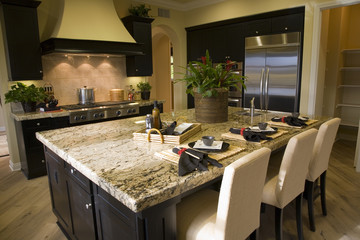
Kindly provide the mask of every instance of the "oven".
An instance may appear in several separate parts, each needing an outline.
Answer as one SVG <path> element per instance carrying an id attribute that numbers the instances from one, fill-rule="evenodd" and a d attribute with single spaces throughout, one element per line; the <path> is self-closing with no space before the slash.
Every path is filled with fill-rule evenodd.
<path id="1" fill-rule="evenodd" d="M 229 89 L 228 102 L 228 106 L 238 107 L 242 107 L 242 84 L 238 82 L 237 87 L 230 87 Z M 237 63 L 232 66 L 232 70 L 234 71 L 241 76 L 242 75 L 242 71 L 243 63 L 241 62 L 235 62 Z"/>
<path id="2" fill-rule="evenodd" d="M 109 102 L 99 102 L 84 104 L 77 104 L 60 106 L 61 108 L 69 111 L 69 121 L 71 126 L 91 123 L 112 120 L 130 117 L 139 116 L 139 103 L 131 101 L 122 101 L 118 102 L 114 101 Z"/>

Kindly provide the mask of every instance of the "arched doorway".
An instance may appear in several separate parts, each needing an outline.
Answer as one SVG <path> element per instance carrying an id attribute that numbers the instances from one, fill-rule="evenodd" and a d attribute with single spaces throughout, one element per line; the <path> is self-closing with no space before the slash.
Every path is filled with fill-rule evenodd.
<path id="1" fill-rule="evenodd" d="M 176 33 L 169 27 L 165 25 L 159 25 L 152 28 L 153 62 L 153 75 L 149 79 L 150 84 L 153 86 L 152 93 L 152 98 L 161 99 L 166 101 L 164 105 L 164 112 L 179 110 L 186 108 L 186 104 L 185 84 L 179 83 L 174 84 L 174 80 L 180 78 L 179 72 L 184 71 L 180 68 L 182 55 L 180 49 L 180 42 Z"/>

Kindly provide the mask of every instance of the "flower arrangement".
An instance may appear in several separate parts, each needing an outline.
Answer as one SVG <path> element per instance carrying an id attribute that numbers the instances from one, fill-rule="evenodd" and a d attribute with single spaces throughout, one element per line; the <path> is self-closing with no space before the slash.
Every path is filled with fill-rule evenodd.
<path id="1" fill-rule="evenodd" d="M 129 13 L 133 16 L 144 17 L 149 17 L 149 14 L 148 14 L 151 9 L 150 7 L 146 7 L 146 5 L 145 4 L 141 4 L 137 6 L 132 6 L 128 9 Z"/>
<path id="2" fill-rule="evenodd" d="M 183 79 L 177 80 L 186 82 L 187 86 L 186 94 L 187 93 L 194 95 L 194 91 L 198 92 L 204 97 L 208 97 L 217 96 L 218 92 L 216 89 L 221 88 L 228 90 L 231 86 L 239 88 L 238 83 L 240 82 L 244 89 L 246 89 L 245 82 L 246 78 L 245 76 L 241 76 L 236 72 L 232 68 L 235 62 L 229 60 L 225 63 L 221 63 L 213 67 L 212 59 L 211 61 L 208 49 L 206 52 L 206 56 L 202 57 L 202 62 L 196 61 L 192 61 L 188 63 L 187 68 L 187 72 Z"/>

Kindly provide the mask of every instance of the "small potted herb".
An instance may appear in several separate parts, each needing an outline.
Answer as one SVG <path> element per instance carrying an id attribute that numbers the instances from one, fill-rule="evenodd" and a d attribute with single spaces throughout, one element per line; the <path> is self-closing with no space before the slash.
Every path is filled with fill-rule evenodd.
<path id="1" fill-rule="evenodd" d="M 144 100 L 149 100 L 150 98 L 150 91 L 152 87 L 149 83 L 150 82 L 139 82 L 137 85 L 138 89 L 139 88 L 141 92 L 141 99 Z"/>
<path id="2" fill-rule="evenodd" d="M 36 87 L 33 83 L 29 86 L 27 86 L 21 82 L 17 82 L 17 84 L 11 86 L 11 90 L 5 94 L 5 103 L 15 102 L 19 102 L 21 103 L 24 110 L 24 112 L 31 112 L 36 111 L 36 106 L 37 102 L 44 102 L 44 101 L 47 97 L 47 95 L 42 87 Z"/>

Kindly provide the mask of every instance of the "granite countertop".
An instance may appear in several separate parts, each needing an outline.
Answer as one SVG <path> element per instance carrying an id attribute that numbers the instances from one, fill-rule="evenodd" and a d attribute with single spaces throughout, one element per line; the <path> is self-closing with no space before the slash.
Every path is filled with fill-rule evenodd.
<path id="1" fill-rule="evenodd" d="M 37 138 L 46 146 L 87 177 L 133 211 L 138 212 L 179 195 L 222 175 L 225 168 L 210 167 L 208 172 L 194 172 L 181 177 L 177 173 L 178 168 L 175 164 L 156 158 L 154 153 L 173 148 L 175 144 L 166 144 L 142 142 L 133 140 L 132 133 L 144 128 L 144 122 L 145 116 L 131 118 L 46 131 L 36 133 Z M 224 123 L 206 124 L 201 125 L 202 130 L 184 143 L 195 141 L 206 135 L 215 136 L 216 140 L 220 140 L 222 133 L 228 132 L 230 127 L 249 127 L 250 116 L 239 115 L 240 108 L 229 107 L 229 121 Z M 246 147 L 245 151 L 221 161 L 225 167 L 240 157 L 263 146 L 269 147 L 273 150 L 285 145 L 290 137 L 302 130 L 296 129 L 289 129 L 289 133 L 261 145 L 242 141 L 226 141 L 232 145 Z M 162 121 L 172 121 L 181 116 L 185 116 L 189 122 L 195 122 L 193 109 L 171 113 L 161 114 Z M 270 120 L 274 116 L 284 116 L 277 113 L 269 113 L 255 117 L 255 122 Z M 320 125 L 321 121 L 307 128 Z"/>
<path id="2" fill-rule="evenodd" d="M 60 117 L 69 116 L 69 112 L 66 110 L 62 109 L 60 110 L 45 112 L 39 112 L 41 111 L 27 113 L 21 112 L 11 113 L 12 118 L 13 118 L 17 121 L 31 120 L 45 118 L 53 118 Z M 140 100 L 134 102 L 138 102 L 140 107 L 153 105 L 154 100 Z M 159 104 L 160 103 L 164 103 L 166 101 L 162 100 L 157 100 Z"/>

